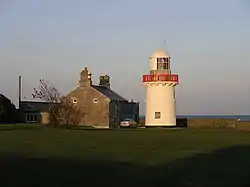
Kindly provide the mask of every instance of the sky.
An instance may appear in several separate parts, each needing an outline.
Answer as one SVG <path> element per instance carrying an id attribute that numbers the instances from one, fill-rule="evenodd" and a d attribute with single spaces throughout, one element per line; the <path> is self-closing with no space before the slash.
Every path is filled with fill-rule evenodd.
<path id="1" fill-rule="evenodd" d="M 140 113 L 145 114 L 145 88 L 141 81 L 142 75 L 149 73 L 149 56 L 161 46 L 164 40 L 168 40 L 167 49 L 172 57 L 172 72 L 179 73 L 180 83 L 176 88 L 177 114 L 183 115 L 192 114 L 250 114 L 250 50 L 250 1 L 246 0 L 141 0 L 38 0 L 0 0 L 0 92 L 8 97 L 18 106 L 18 75 L 22 75 L 23 91 L 23 98 L 32 99 L 33 87 L 39 87 L 39 78 L 44 78 L 57 87 L 65 95 L 77 86 L 80 71 L 87 66 L 91 71 L 94 83 L 98 84 L 98 76 L 108 73 L 111 78 L 111 88 L 126 98 L 135 100 L 140 102 Z"/>

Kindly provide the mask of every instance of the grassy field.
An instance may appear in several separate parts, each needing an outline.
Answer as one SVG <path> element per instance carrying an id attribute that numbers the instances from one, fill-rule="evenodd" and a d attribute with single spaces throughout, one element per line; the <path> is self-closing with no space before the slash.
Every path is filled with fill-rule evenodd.
<path id="1" fill-rule="evenodd" d="M 155 129 L 119 130 L 74 130 L 44 129 L 36 126 L 22 126 L 16 127 L 7 125 L 0 127 L 0 165 L 1 172 L 0 179 L 0 186 L 71 186 L 155 186 L 197 186 L 201 187 L 210 186 L 250 186 L 250 133 L 228 130 L 206 130 L 172 129 L 165 130 Z"/>

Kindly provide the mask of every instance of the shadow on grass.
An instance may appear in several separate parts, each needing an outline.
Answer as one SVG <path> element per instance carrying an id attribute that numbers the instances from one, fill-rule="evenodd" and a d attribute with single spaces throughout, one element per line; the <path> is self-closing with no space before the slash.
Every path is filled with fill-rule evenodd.
<path id="1" fill-rule="evenodd" d="M 55 158 L 29 158 L 28 156 L 14 155 L 2 155 L 0 159 L 1 172 L 0 177 L 0 186 L 44 186 L 48 187 L 53 186 L 107 186 L 124 186 L 128 187 L 135 186 L 172 186 L 177 187 L 181 186 L 204 187 L 209 186 L 213 187 L 230 186 L 250 186 L 250 146 L 238 146 L 215 151 L 215 152 L 207 154 L 200 154 L 193 157 L 177 160 L 169 164 L 151 167 L 129 163 L 121 163 L 109 161 L 85 161 L 65 159 Z"/>

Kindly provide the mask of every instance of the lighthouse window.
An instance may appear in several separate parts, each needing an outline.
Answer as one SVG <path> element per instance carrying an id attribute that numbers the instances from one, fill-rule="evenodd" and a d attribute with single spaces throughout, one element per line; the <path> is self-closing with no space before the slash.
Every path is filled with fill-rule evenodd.
<path id="1" fill-rule="evenodd" d="M 168 58 L 157 58 L 157 62 L 168 62 Z"/>
<path id="2" fill-rule="evenodd" d="M 155 119 L 160 119 L 161 117 L 161 112 L 155 112 Z"/>
<path id="3" fill-rule="evenodd" d="M 157 68 L 158 70 L 161 69 L 161 64 L 159 63 L 157 63 Z"/>
<path id="4" fill-rule="evenodd" d="M 167 63 L 163 63 L 163 69 L 167 69 Z"/>
<path id="5" fill-rule="evenodd" d="M 158 70 L 162 70 L 169 69 L 168 67 L 168 63 L 164 62 L 164 63 L 159 62 L 158 64 L 157 62 L 157 68 Z"/>
<path id="6" fill-rule="evenodd" d="M 157 69 L 160 70 L 164 70 L 169 69 L 169 59 L 167 58 L 157 58 Z"/>
<path id="7" fill-rule="evenodd" d="M 163 58 L 157 58 L 157 62 L 163 62 Z"/>

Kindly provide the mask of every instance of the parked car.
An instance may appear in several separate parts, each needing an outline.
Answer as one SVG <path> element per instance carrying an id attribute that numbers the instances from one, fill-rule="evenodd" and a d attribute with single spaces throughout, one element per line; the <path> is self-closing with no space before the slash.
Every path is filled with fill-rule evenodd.
<path id="1" fill-rule="evenodd" d="M 134 119 L 128 118 L 125 119 L 120 122 L 120 127 L 122 128 L 126 128 L 124 127 L 129 128 L 136 128 L 137 126 L 137 124 Z"/>

